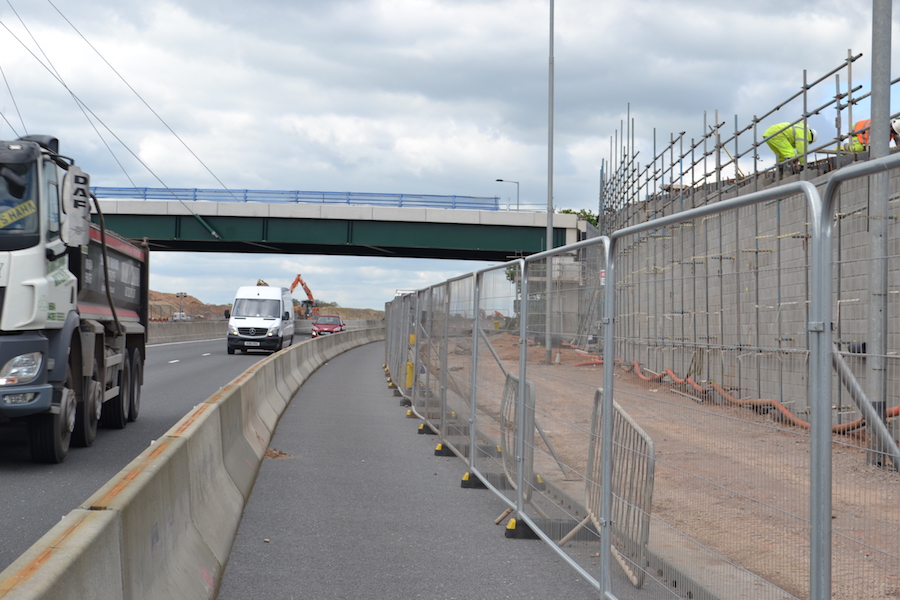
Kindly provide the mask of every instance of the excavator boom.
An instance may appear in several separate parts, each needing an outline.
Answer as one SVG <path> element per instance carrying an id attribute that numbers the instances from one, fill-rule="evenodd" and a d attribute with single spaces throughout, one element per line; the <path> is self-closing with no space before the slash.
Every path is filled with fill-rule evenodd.
<path id="1" fill-rule="evenodd" d="M 319 308 L 308 285 L 305 282 L 299 273 L 295 278 L 289 289 L 292 294 L 298 285 L 300 285 L 306 293 L 308 300 L 300 302 L 306 310 L 306 314 L 303 316 L 307 317 L 311 315 L 316 316 L 319 314 Z"/>

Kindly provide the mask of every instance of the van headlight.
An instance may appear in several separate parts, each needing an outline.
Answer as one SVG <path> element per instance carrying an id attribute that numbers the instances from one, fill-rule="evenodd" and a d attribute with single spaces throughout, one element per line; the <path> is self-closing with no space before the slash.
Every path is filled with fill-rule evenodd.
<path id="1" fill-rule="evenodd" d="M 228 328 L 228 335 L 238 336 L 238 331 L 236 326 L 229 323 Z"/>
<path id="2" fill-rule="evenodd" d="M 7 362 L 0 370 L 0 385 L 12 385 L 32 382 L 40 373 L 42 364 L 42 352 L 32 352 L 17 356 Z"/>
<path id="3" fill-rule="evenodd" d="M 276 324 L 269 327 L 267 335 L 270 337 L 277 336 L 278 334 L 279 328 L 280 327 Z"/>

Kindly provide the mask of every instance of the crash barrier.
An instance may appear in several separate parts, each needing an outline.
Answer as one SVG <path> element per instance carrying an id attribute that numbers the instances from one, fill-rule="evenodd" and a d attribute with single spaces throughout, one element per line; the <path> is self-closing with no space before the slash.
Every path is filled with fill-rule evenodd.
<path id="1" fill-rule="evenodd" d="M 0 574 L 0 598 L 7 600 L 82 600 L 86 598 L 121 598 L 127 600 L 215 599 L 245 505 L 278 419 L 306 378 L 329 359 L 354 347 L 384 339 L 383 327 L 344 332 L 299 343 L 262 360 L 194 409 L 57 525 Z"/>
<path id="2" fill-rule="evenodd" d="M 148 323 L 148 343 L 151 344 L 225 338 L 227 334 L 227 320 L 162 321 L 152 321 Z M 348 331 L 363 329 L 383 327 L 383 322 L 379 320 L 346 320 L 345 324 Z M 296 320 L 295 325 L 295 331 L 299 334 L 309 334 L 311 330 L 311 320 Z"/>
<path id="3" fill-rule="evenodd" d="M 395 298 L 387 311 L 385 361 L 390 382 L 423 432 L 438 435 L 437 452 L 455 454 L 469 466 L 463 487 L 486 486 L 509 507 L 508 537 L 540 538 L 608 600 L 619 597 L 731 599 L 848 598 L 874 600 L 894 595 L 900 560 L 898 489 L 900 390 L 900 315 L 892 303 L 880 310 L 876 302 L 896 293 L 900 262 L 896 252 L 870 258 L 870 231 L 883 224 L 892 249 L 900 237 L 891 215 L 897 195 L 900 154 L 843 168 L 817 183 L 800 181 L 646 220 L 610 234 L 471 273 Z M 873 180 L 894 175 L 883 195 L 892 211 L 879 217 Z M 875 350 L 870 314 L 883 315 L 875 331 L 887 334 L 883 349 Z M 878 270 L 884 273 L 886 291 L 877 292 Z"/>

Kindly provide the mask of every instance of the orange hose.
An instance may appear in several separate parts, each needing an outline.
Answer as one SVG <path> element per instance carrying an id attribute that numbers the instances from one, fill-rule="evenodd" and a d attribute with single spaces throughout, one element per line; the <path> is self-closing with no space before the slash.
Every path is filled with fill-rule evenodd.
<path id="1" fill-rule="evenodd" d="M 768 407 L 773 408 L 788 422 L 804 429 L 810 429 L 810 423 L 794 415 L 783 404 L 773 399 L 753 399 L 741 400 L 734 397 L 721 387 L 718 383 L 714 382 L 709 387 L 703 387 L 690 377 L 680 378 L 668 367 L 662 373 L 652 377 L 644 375 L 641 370 L 639 363 L 635 359 L 630 368 L 642 381 L 659 381 L 666 376 L 679 385 L 687 384 L 698 393 L 705 393 L 709 391 L 715 391 L 722 399 L 731 404 L 737 406 Z M 860 418 L 850 422 L 832 426 L 832 433 L 846 434 L 861 428 L 865 426 L 865 418 Z M 895 417 L 900 416 L 900 405 L 887 409 L 886 417 Z"/>

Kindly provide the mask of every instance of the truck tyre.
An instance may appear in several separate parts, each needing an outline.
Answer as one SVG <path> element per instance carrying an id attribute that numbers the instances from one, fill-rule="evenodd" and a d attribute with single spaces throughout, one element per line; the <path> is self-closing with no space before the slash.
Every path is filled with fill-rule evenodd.
<path id="1" fill-rule="evenodd" d="M 130 406 L 128 418 L 129 421 L 136 421 L 139 414 L 141 401 L 141 393 L 143 374 L 143 362 L 141 350 L 138 348 L 134 348 L 131 354 L 131 383 Z"/>
<path id="2" fill-rule="evenodd" d="M 131 357 L 126 349 L 118 379 L 119 389 L 119 394 L 105 403 L 103 409 L 100 422 L 103 427 L 114 429 L 124 429 L 129 421 L 131 404 L 131 396 L 133 389 L 131 379 Z"/>
<path id="3" fill-rule="evenodd" d="M 71 368 L 67 368 L 66 380 L 59 412 L 58 414 L 45 413 L 32 416 L 29 420 L 29 448 L 33 462 L 56 464 L 63 462 L 68 452 L 75 423 L 75 414 L 76 408 L 74 379 Z"/>
<path id="4" fill-rule="evenodd" d="M 76 446 L 87 447 L 91 445 L 95 439 L 100 415 L 102 409 L 103 391 L 100 381 L 99 369 L 95 359 L 92 377 L 87 380 L 82 393 L 83 399 L 77 405 L 75 424 L 72 441 Z"/>

